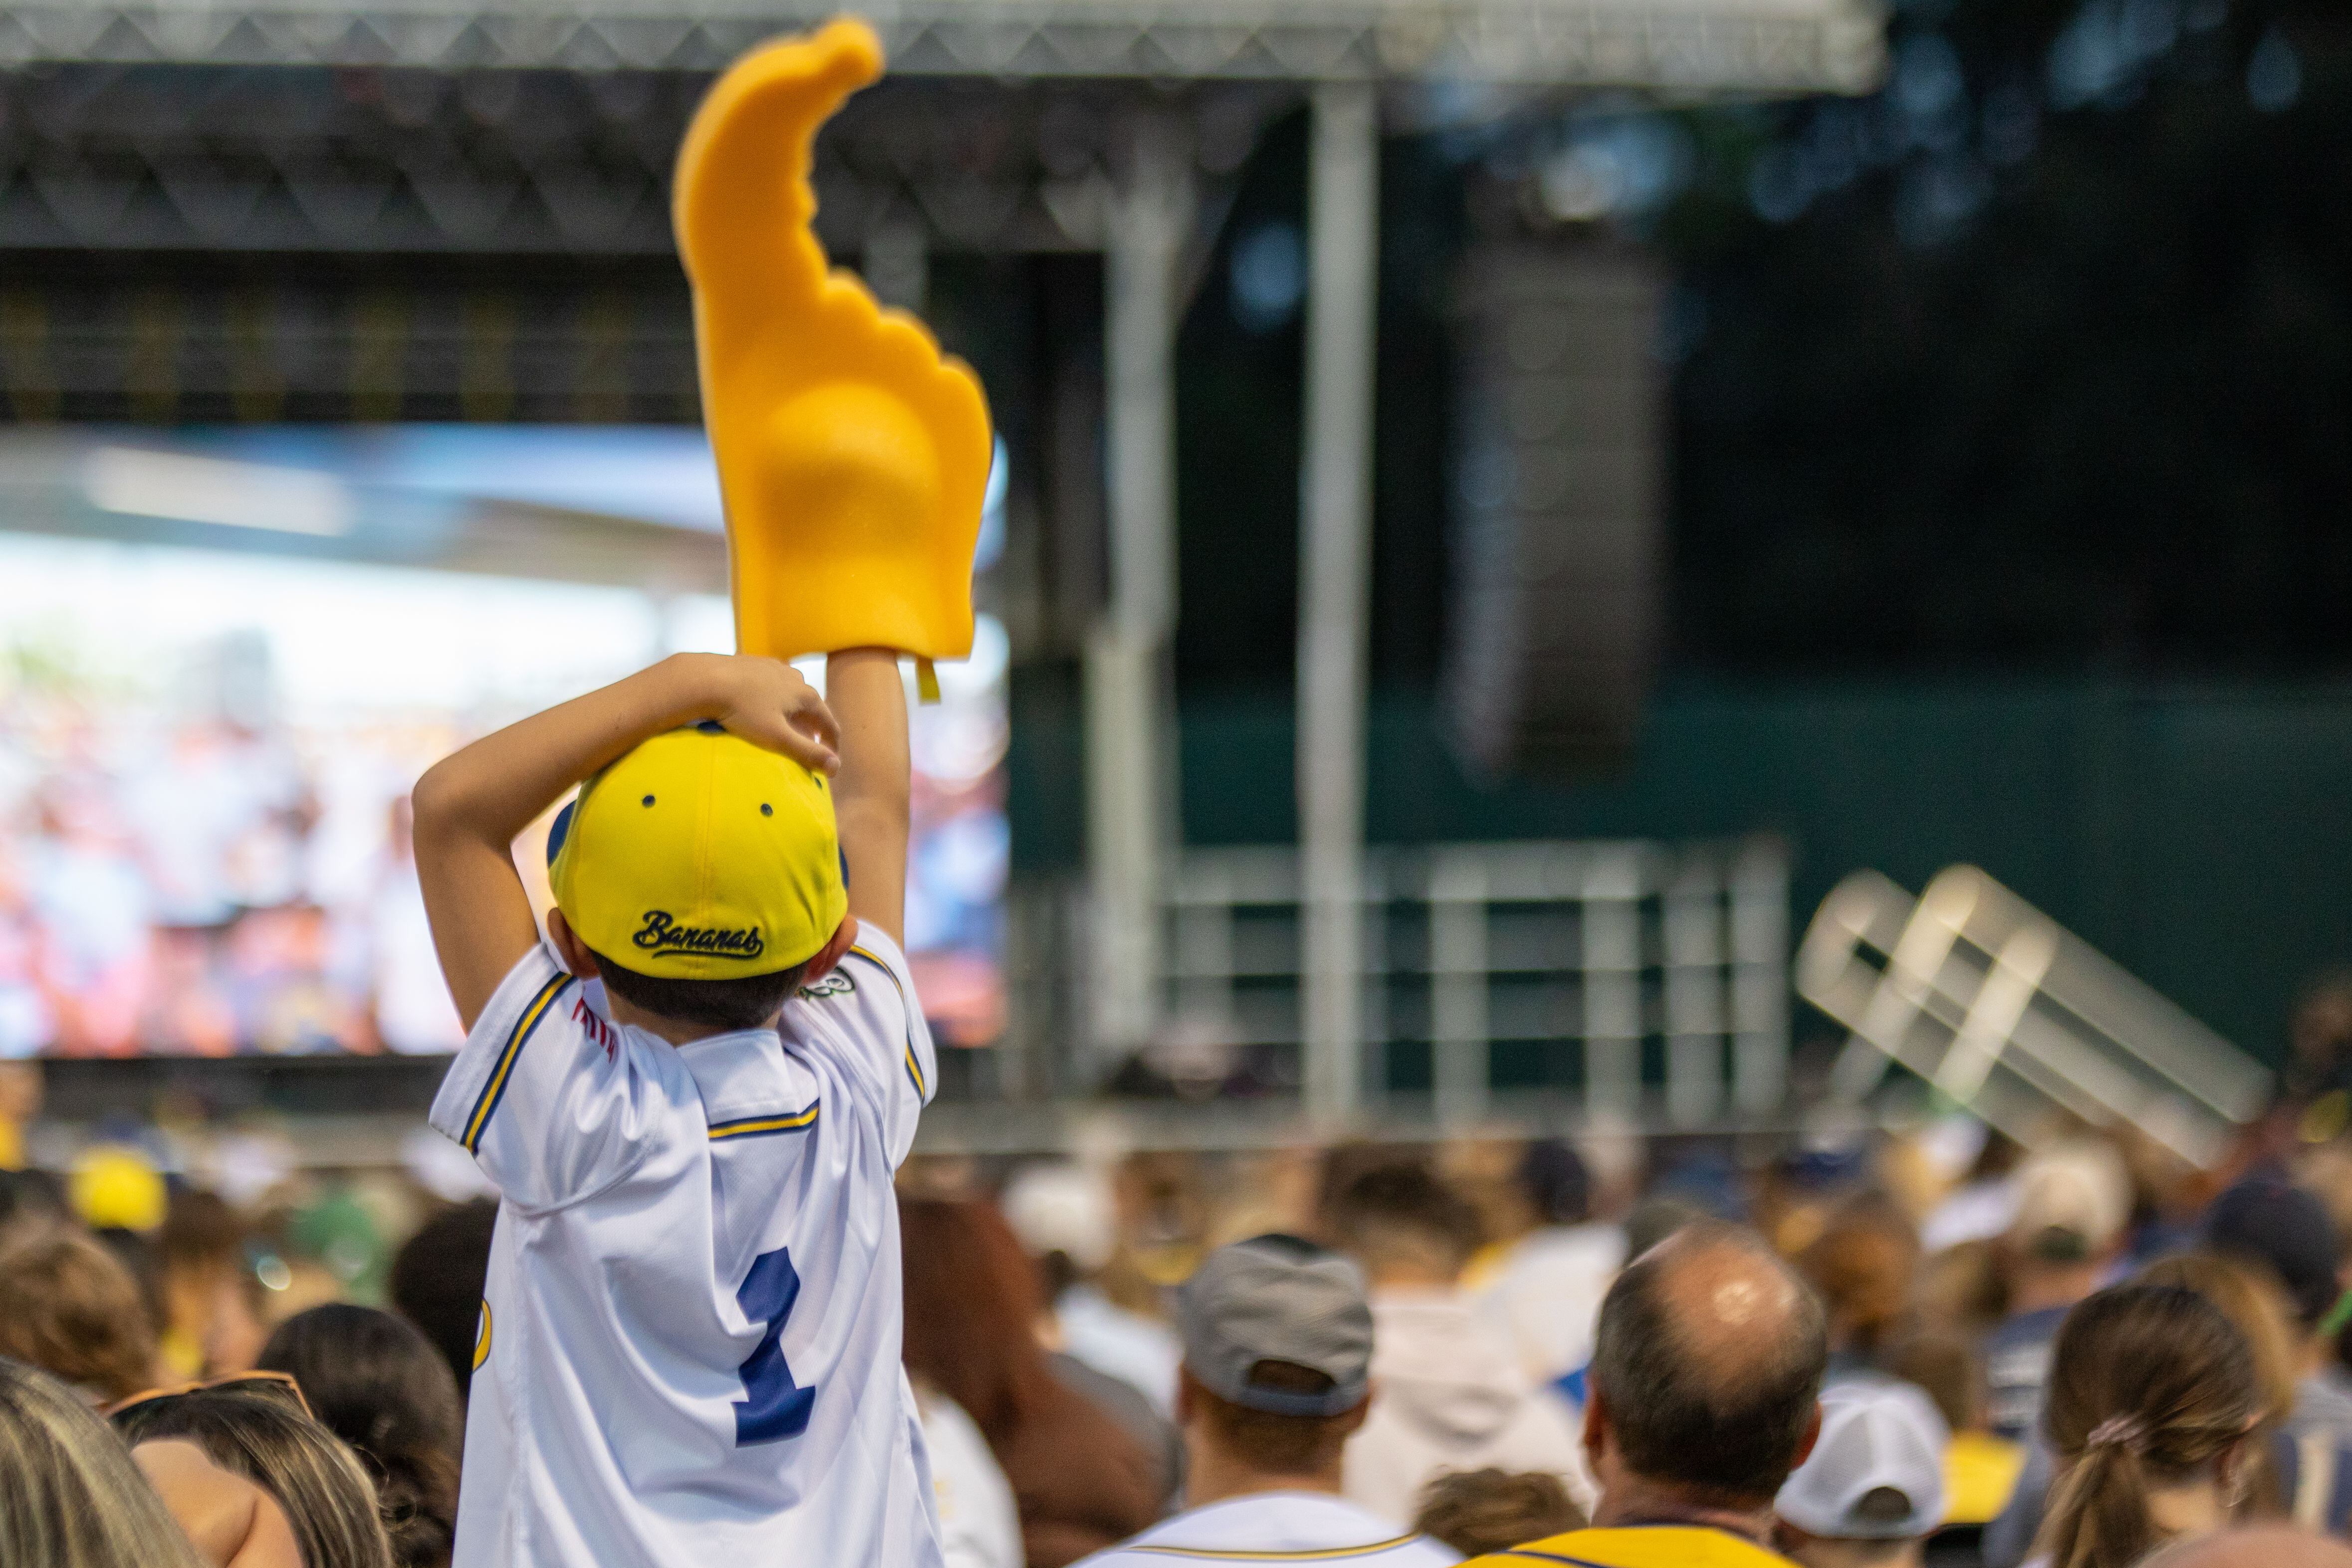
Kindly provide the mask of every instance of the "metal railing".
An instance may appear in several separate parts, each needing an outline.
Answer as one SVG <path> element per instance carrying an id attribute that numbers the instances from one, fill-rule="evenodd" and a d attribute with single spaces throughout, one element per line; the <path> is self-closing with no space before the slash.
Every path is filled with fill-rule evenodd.
<path id="1" fill-rule="evenodd" d="M 1788 854 L 1777 839 L 1729 842 L 1538 841 L 1442 844 L 1371 850 L 1364 866 L 1363 1022 L 1357 1067 L 1370 1121 L 1404 1114 L 1444 1129 L 1471 1124 L 1521 1090 L 1552 1097 L 1585 1113 L 1688 1128 L 1773 1115 L 1783 1107 L 1789 1054 Z M 1190 850 L 1171 872 L 1163 911 L 1162 1036 L 1210 1042 L 1254 1062 L 1261 1086 L 1279 1096 L 1298 1083 L 1302 1040 L 1302 911 L 1298 855 L 1289 847 Z M 1070 1097 L 1098 1084 L 1125 1053 L 1080 1038 L 1088 1009 L 1072 982 L 1089 926 L 1081 894 L 1033 889 L 1016 895 L 1010 920 L 1014 1018 L 992 1092 L 1012 1101 Z"/>

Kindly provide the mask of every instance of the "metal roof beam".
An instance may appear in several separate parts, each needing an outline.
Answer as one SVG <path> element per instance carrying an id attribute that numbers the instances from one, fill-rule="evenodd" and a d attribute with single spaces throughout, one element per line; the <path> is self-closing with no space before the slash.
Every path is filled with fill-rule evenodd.
<path id="1" fill-rule="evenodd" d="M 866 8 L 888 42 L 895 73 L 1024 79 L 1114 78 L 1295 81 L 1461 79 L 1510 84 L 1621 86 L 1683 92 L 1859 91 L 1875 84 L 1883 62 L 1882 16 L 1870 0 L 908 0 Z M 836 8 L 803 0 L 583 0 L 560 5 L 538 0 L 255 0 L 240 5 L 196 0 L 13 0 L 0 5 L 0 65 L 68 62 L 578 70 L 715 70 L 762 38 L 822 20 Z"/>

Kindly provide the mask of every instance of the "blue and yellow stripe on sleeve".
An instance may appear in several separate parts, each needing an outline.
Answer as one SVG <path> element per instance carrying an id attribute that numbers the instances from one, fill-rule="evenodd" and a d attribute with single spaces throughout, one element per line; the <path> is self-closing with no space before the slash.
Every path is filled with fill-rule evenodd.
<path id="1" fill-rule="evenodd" d="M 904 1054 L 904 1066 L 919 1099 L 927 1093 L 927 1086 L 914 1047 L 915 1005 L 893 969 L 886 961 L 869 950 L 854 945 L 848 949 L 848 954 L 864 959 L 879 969 L 898 992 L 907 1019 L 907 1040 Z"/>
<path id="2" fill-rule="evenodd" d="M 710 1141 L 719 1141 L 805 1132 L 817 1123 L 822 1103 L 812 1104 L 801 1111 L 764 1114 L 710 1124 L 708 1130 Z"/>
<path id="3" fill-rule="evenodd" d="M 521 1012 L 503 1048 L 466 1124 L 463 1145 L 471 1153 L 478 1153 L 480 1142 L 489 1120 L 504 1093 L 514 1065 L 527 1041 L 572 977 L 560 972 L 546 982 Z"/>

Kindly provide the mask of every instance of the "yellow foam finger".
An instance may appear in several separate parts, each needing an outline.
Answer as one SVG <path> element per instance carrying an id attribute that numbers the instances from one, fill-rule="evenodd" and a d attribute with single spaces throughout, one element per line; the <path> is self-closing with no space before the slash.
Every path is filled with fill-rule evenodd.
<path id="1" fill-rule="evenodd" d="M 830 269 L 812 226 L 816 204 L 810 179 L 816 131 L 851 92 L 878 78 L 884 64 L 879 40 L 865 23 L 845 19 L 747 54 L 717 81 L 694 117 L 679 155 L 673 222 L 693 293 L 705 417 L 715 451 L 726 515 L 739 651 L 783 658 L 857 646 L 888 646 L 936 660 L 968 656 L 972 636 L 971 572 L 993 443 L 983 392 L 971 369 L 941 352 L 927 328 L 908 313 L 880 308 L 856 276 Z"/>

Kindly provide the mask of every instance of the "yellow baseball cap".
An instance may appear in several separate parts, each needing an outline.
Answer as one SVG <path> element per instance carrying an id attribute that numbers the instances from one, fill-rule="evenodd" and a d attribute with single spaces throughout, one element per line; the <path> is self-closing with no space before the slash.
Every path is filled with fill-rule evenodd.
<path id="1" fill-rule="evenodd" d="M 166 1182 L 151 1160 L 139 1149 L 120 1144 L 102 1144 L 90 1146 L 78 1155 L 68 1174 L 68 1197 L 74 1214 L 94 1228 L 121 1228 L 143 1233 L 158 1228 L 165 1219 L 168 1203 Z"/>
<path id="2" fill-rule="evenodd" d="M 704 980 L 757 976 L 790 967 L 816 956 L 837 931 L 848 909 L 832 796 L 823 776 L 706 722 L 651 737 L 588 779 L 556 821 L 550 838 L 551 883 L 557 905 L 589 948 L 632 971 L 673 978 Z"/>

